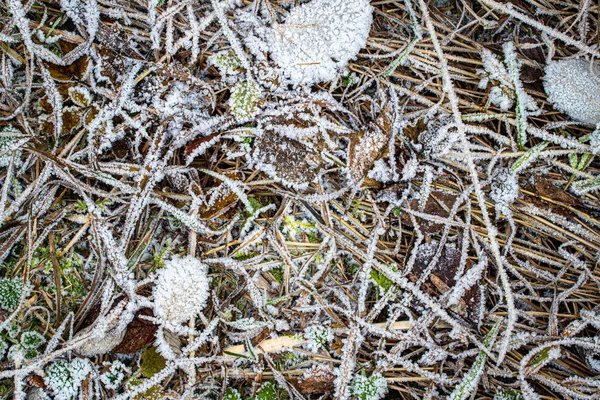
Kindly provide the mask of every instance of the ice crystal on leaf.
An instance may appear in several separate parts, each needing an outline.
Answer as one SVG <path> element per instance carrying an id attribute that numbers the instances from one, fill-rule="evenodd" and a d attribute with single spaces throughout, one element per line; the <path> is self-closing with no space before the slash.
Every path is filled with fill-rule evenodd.
<path id="1" fill-rule="evenodd" d="M 335 79 L 339 71 L 346 66 L 349 61 L 354 58 L 365 45 L 368 38 L 371 25 L 373 8 L 367 0 L 348 1 L 344 0 L 314 0 L 309 3 L 294 8 L 287 17 L 284 23 L 276 26 L 272 31 L 269 37 L 271 56 L 278 66 L 282 68 L 284 72 L 294 84 L 304 84 L 309 85 Z"/>
<path id="2" fill-rule="evenodd" d="M 111 365 L 109 369 L 100 376 L 100 380 L 106 388 L 114 390 L 118 388 L 125 378 L 131 372 L 129 368 L 119 360 L 115 360 Z"/>
<path id="3" fill-rule="evenodd" d="M 255 114 L 258 108 L 258 103 L 261 97 L 261 91 L 255 83 L 251 82 L 241 82 L 232 89 L 231 97 L 229 103 L 229 105 L 234 116 L 239 120 L 247 120 Z"/>
<path id="4" fill-rule="evenodd" d="M 176 257 L 165 263 L 165 267 L 159 270 L 153 293 L 156 313 L 158 317 L 175 324 L 184 322 L 201 312 L 205 306 L 209 292 L 208 267 L 192 256 L 187 256 L 182 258 Z"/>
<path id="5" fill-rule="evenodd" d="M 24 290 L 28 291 L 28 287 L 24 285 L 24 281 L 20 278 L 15 278 L 11 279 L 5 278 L 0 278 L 0 309 L 8 311 L 12 311 L 16 309 L 19 303 L 21 297 Z"/>
<path id="6" fill-rule="evenodd" d="M 208 62 L 216 67 L 221 75 L 235 75 L 239 73 L 243 68 L 243 67 L 240 61 L 236 56 L 234 51 L 230 50 L 231 51 L 224 51 L 217 53 L 213 55 L 208 58 Z"/>
<path id="7" fill-rule="evenodd" d="M 223 395 L 223 400 L 242 400 L 242 398 L 238 390 L 233 388 L 228 388 L 225 392 L 224 397 Z"/>
<path id="8" fill-rule="evenodd" d="M 497 204 L 512 204 L 516 199 L 519 193 L 519 187 L 517 177 L 507 168 L 502 168 L 497 171 L 492 178 L 490 197 Z"/>
<path id="9" fill-rule="evenodd" d="M 387 392 L 388 392 L 387 383 L 384 377 L 379 372 L 368 377 L 361 375 L 354 378 L 351 383 L 351 392 L 358 400 L 378 400 L 384 397 Z"/>
<path id="10" fill-rule="evenodd" d="M 319 349 L 324 347 L 335 338 L 331 329 L 325 326 L 319 325 L 311 325 L 305 329 L 305 336 L 308 340 L 308 345 L 309 349 L 313 352 L 317 352 Z"/>
<path id="11" fill-rule="evenodd" d="M 27 139 L 22 135 L 20 131 L 16 129 L 9 125 L 1 130 L 0 134 L 0 168 L 5 167 L 9 165 L 12 157 L 12 152 L 16 149 L 16 157 L 18 158 L 22 152 L 19 148 Z"/>
<path id="12" fill-rule="evenodd" d="M 92 370 L 89 361 L 86 359 L 75 358 L 70 362 L 66 360 L 59 360 L 54 362 L 46 368 L 45 382 L 50 389 L 52 389 L 55 399 L 60 400 L 69 400 L 77 397 L 81 383 Z"/>
<path id="13" fill-rule="evenodd" d="M 548 63 L 545 69 L 544 86 L 549 101 L 557 109 L 577 121 L 592 124 L 600 123 L 600 66 L 580 59 L 554 61 Z"/>

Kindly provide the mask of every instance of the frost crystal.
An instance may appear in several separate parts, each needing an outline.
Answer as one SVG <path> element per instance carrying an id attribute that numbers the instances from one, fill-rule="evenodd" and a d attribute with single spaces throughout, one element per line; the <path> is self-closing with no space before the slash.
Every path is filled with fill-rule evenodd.
<path id="1" fill-rule="evenodd" d="M 239 73 L 243 68 L 243 67 L 240 61 L 233 50 L 216 53 L 208 58 L 208 62 L 216 67 L 222 75 L 235 75 Z"/>
<path id="2" fill-rule="evenodd" d="M 156 312 L 159 317 L 165 320 L 176 324 L 184 322 L 201 312 L 205 305 L 208 297 L 209 289 L 209 281 L 207 277 L 208 267 L 197 259 L 190 256 L 181 258 L 176 257 L 166 263 L 164 268 L 159 271 L 155 287 L 153 292 Z"/>
<path id="3" fill-rule="evenodd" d="M 320 325 L 313 325 L 306 328 L 305 332 L 305 336 L 308 340 L 308 345 L 309 349 L 313 352 L 317 352 L 321 348 L 334 339 L 333 333 L 330 328 Z"/>
<path id="4" fill-rule="evenodd" d="M 357 399 L 364 400 L 377 400 L 383 398 L 386 393 L 388 392 L 387 383 L 384 377 L 381 374 L 377 373 L 369 377 L 359 375 L 352 380 L 351 387 L 351 392 Z"/>
<path id="5" fill-rule="evenodd" d="M 311 84 L 333 80 L 340 69 L 344 68 L 350 60 L 354 58 L 366 44 L 371 26 L 373 9 L 368 0 L 357 0 L 353 1 L 339 0 L 313 0 L 312 2 L 294 8 L 287 17 L 285 23 L 275 27 L 271 33 L 269 39 L 272 58 L 290 79 L 295 84 Z"/>
<path id="6" fill-rule="evenodd" d="M 130 369 L 125 366 L 121 361 L 117 360 L 113 362 L 108 371 L 107 371 L 100 376 L 101 381 L 107 389 L 117 389 L 123 381 L 127 374 L 131 373 Z"/>
<path id="7" fill-rule="evenodd" d="M 20 299 L 24 288 L 24 283 L 22 279 L 18 278 L 11 279 L 5 278 L 0 278 L 0 309 L 8 311 L 12 311 L 17 308 Z"/>
<path id="8" fill-rule="evenodd" d="M 573 59 L 569 60 L 552 61 L 545 67 L 544 87 L 548 97 L 548 101 L 553 104 L 555 108 L 578 121 L 591 124 L 600 123 L 600 68 L 595 64 L 591 65 L 586 60 Z"/>
<path id="9" fill-rule="evenodd" d="M 9 165 L 12 157 L 12 151 L 17 149 L 16 156 L 18 158 L 22 152 L 18 149 L 19 145 L 19 139 L 22 139 L 21 132 L 11 126 L 6 126 L 0 133 L 0 167 L 5 167 Z"/>
<path id="10" fill-rule="evenodd" d="M 519 185 L 516 176 L 508 169 L 503 168 L 497 171 L 494 175 L 492 179 L 490 195 L 491 199 L 497 204 L 512 204 L 517 198 L 519 191 Z"/>
<path id="11" fill-rule="evenodd" d="M 91 367 L 88 360 L 77 358 L 70 362 L 63 360 L 59 360 L 51 364 L 46 370 L 45 382 L 54 393 L 54 398 L 58 400 L 69 400 L 76 397 L 78 393 L 80 385 L 85 378 L 91 371 Z"/>
<path id="12" fill-rule="evenodd" d="M 253 82 L 241 82 L 234 87 L 231 94 L 229 105 L 234 116 L 239 120 L 246 120 L 253 116 L 256 112 L 258 107 L 257 106 L 261 96 L 261 91 Z"/>

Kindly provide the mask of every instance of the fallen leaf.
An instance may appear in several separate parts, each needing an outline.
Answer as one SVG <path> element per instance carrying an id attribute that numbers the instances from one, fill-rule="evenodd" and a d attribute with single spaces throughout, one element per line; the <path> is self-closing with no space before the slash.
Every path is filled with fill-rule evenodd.
<path id="1" fill-rule="evenodd" d="M 366 176 L 368 172 L 373 166 L 376 160 L 380 158 L 385 149 L 390 138 L 389 129 L 389 121 L 380 117 L 373 126 L 369 129 L 361 131 L 355 133 L 351 140 L 348 151 L 348 165 L 352 179 L 356 182 L 361 181 Z"/>
<path id="2" fill-rule="evenodd" d="M 134 318 L 128 326 L 125 334 L 121 343 L 114 348 L 113 352 L 117 353 L 126 354 L 134 353 L 148 346 L 154 342 L 155 338 L 155 334 L 158 328 L 154 323 L 145 319 L 141 318 L 141 316 L 153 316 L 153 311 L 149 308 L 143 308 L 136 313 Z"/>
<path id="3" fill-rule="evenodd" d="M 327 366 L 319 365 L 310 371 L 310 375 L 300 378 L 295 378 L 291 381 L 301 394 L 309 395 L 312 394 L 324 394 L 332 392 L 334 389 L 334 382 L 336 375 Z"/>
<path id="4" fill-rule="evenodd" d="M 461 256 L 460 250 L 452 246 L 446 245 L 442 251 L 436 264 L 422 287 L 427 293 L 433 297 L 439 297 L 445 293 L 456 285 L 456 274 L 458 270 Z M 456 305 L 450 309 L 458 314 L 473 322 L 477 322 L 479 318 L 479 307 L 481 303 L 480 294 L 477 283 L 468 289 Z M 414 282 L 418 281 L 425 270 L 429 267 L 434 256 L 437 250 L 437 244 L 428 244 L 426 248 L 418 253 L 410 278 Z M 467 257 L 465 268 L 465 272 L 469 270 L 472 266 L 472 262 Z"/>
<path id="5" fill-rule="evenodd" d="M 256 163 L 256 167 L 284 185 L 299 189 L 303 189 L 319 175 L 324 167 L 324 163 L 319 152 L 309 147 L 298 141 L 283 137 L 271 130 L 266 130 L 256 145 L 253 158 Z"/>

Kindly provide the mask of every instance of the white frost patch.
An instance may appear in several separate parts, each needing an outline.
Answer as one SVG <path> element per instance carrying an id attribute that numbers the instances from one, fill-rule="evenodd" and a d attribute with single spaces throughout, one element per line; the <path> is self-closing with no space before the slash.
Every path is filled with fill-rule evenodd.
<path id="1" fill-rule="evenodd" d="M 308 340 L 308 346 L 309 350 L 316 353 L 319 349 L 324 347 L 335 338 L 334 337 L 332 330 L 328 327 L 321 325 L 311 325 L 305 329 L 305 336 Z"/>
<path id="2" fill-rule="evenodd" d="M 158 317 L 175 324 L 185 322 L 201 312 L 205 306 L 209 291 L 209 281 L 207 277 L 208 267 L 195 258 L 188 256 L 183 258 L 175 257 L 166 263 L 165 267 L 159 271 L 153 293 L 156 313 Z"/>
<path id="3" fill-rule="evenodd" d="M 512 204 L 518 196 L 519 192 L 519 186 L 517 178 L 508 168 L 502 168 L 496 172 L 492 178 L 490 196 L 493 201 L 497 204 Z"/>
<path id="4" fill-rule="evenodd" d="M 309 85 L 335 79 L 340 69 L 344 68 L 351 59 L 355 58 L 358 53 L 366 44 L 372 22 L 372 15 L 373 9 L 368 0 L 314 0 L 311 2 L 294 8 L 287 17 L 285 23 L 275 26 L 268 39 L 273 60 L 295 84 L 304 84 Z"/>
<path id="5" fill-rule="evenodd" d="M 544 87 L 548 97 L 548 101 L 553 104 L 555 108 L 577 121 L 592 124 L 600 123 L 600 67 L 596 64 L 591 65 L 586 60 L 573 59 L 569 60 L 552 61 L 545 67 Z"/>
<path id="6" fill-rule="evenodd" d="M 351 393 L 360 399 L 367 400 L 378 400 L 384 397 L 388 391 L 386 379 L 379 373 L 375 373 L 369 377 L 361 375 L 356 376 L 352 381 L 351 388 Z"/>

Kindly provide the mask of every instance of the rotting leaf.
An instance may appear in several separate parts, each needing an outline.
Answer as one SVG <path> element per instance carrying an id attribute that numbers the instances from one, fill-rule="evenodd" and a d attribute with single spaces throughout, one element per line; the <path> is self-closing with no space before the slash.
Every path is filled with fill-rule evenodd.
<path id="1" fill-rule="evenodd" d="M 549 198 L 559 203 L 564 203 L 567 205 L 581 205 L 581 202 L 576 198 L 567 193 L 566 191 L 552 184 L 551 181 L 541 178 L 536 178 L 534 186 L 535 186 L 535 190 L 538 195 Z"/>
<path id="2" fill-rule="evenodd" d="M 426 202 L 423 213 L 443 218 L 448 218 L 450 214 L 449 211 L 457 200 L 455 195 L 440 191 L 432 191 Z M 420 228 L 424 233 L 431 234 L 439 233 L 443 230 L 444 226 L 443 224 L 431 221 L 427 221 L 420 217 L 415 217 L 418 223 Z M 403 213 L 401 217 L 402 223 L 410 226 L 414 226 L 408 213 Z M 417 210 L 419 201 L 416 199 L 410 200 L 410 209 Z"/>
<path id="3" fill-rule="evenodd" d="M 434 297 L 439 297 L 451 289 L 456 285 L 456 274 L 459 268 L 461 255 L 459 250 L 455 247 L 446 245 L 442 251 L 435 266 L 421 287 Z M 481 296 L 476 284 L 468 289 L 456 305 L 452 306 L 450 309 L 467 319 L 473 322 L 478 322 L 480 317 L 479 310 L 481 303 Z M 420 251 L 416 259 L 410 279 L 416 282 L 430 265 L 433 258 L 437 250 L 437 244 L 432 243 L 424 246 L 423 251 Z M 465 264 L 465 272 L 472 268 L 472 262 L 467 258 Z"/>

